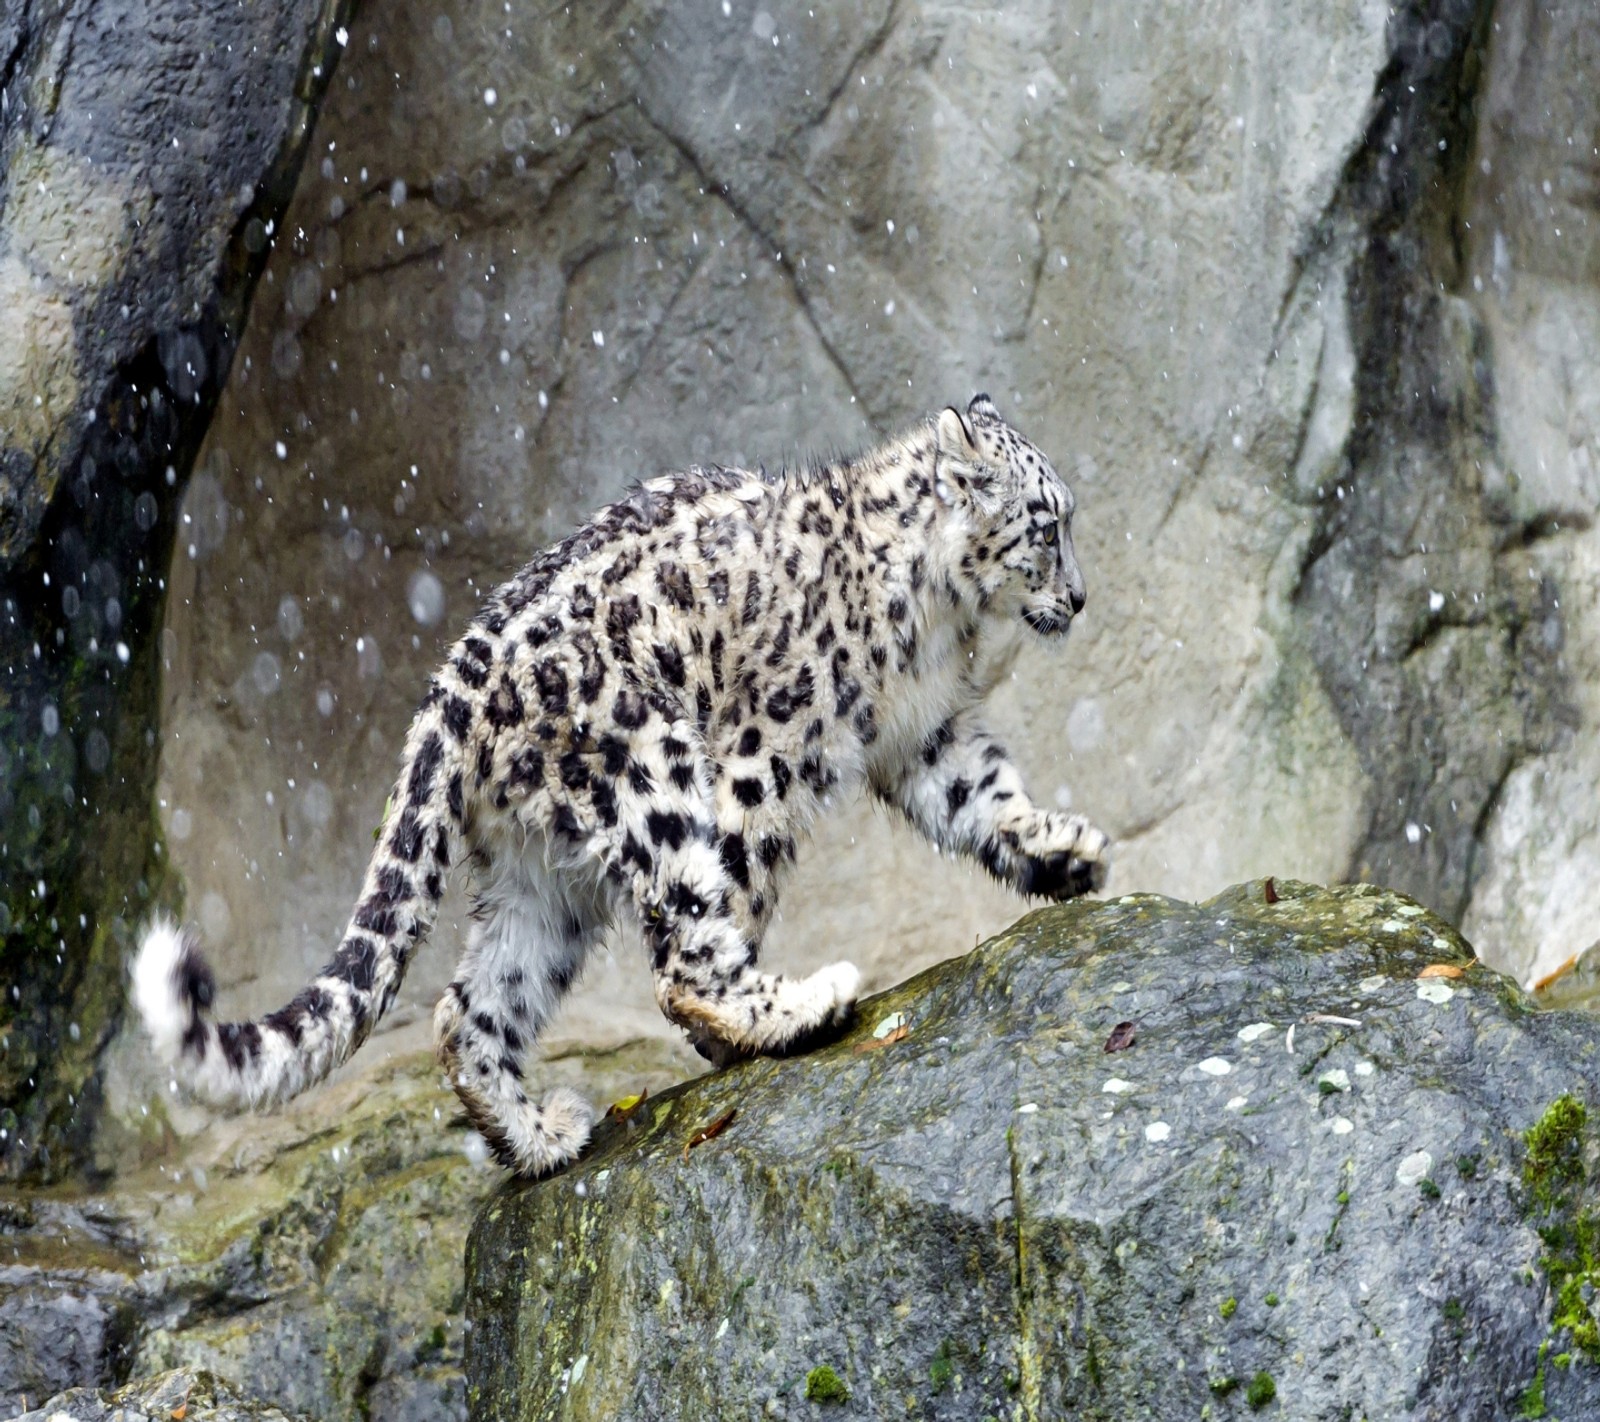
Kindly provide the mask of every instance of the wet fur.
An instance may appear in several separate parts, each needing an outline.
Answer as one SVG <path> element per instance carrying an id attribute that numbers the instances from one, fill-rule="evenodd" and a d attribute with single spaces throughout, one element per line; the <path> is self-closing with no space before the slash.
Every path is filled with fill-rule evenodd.
<path id="1" fill-rule="evenodd" d="M 1107 860 L 1107 838 L 1081 817 L 1035 808 L 1006 752 L 984 728 L 979 703 L 1025 636 L 1062 634 L 1084 602 L 1071 542 L 1072 495 L 1046 459 L 980 396 L 857 458 L 775 477 L 707 467 L 648 481 L 539 557 L 493 594 L 435 675 L 407 736 L 400 777 L 352 919 L 328 966 L 287 1006 L 254 1023 L 215 1023 L 211 977 L 192 938 L 165 920 L 148 926 L 134 970 L 133 997 L 157 1049 L 198 1096 L 227 1105 L 259 1105 L 296 1095 L 348 1058 L 391 1004 L 411 957 L 432 926 L 451 864 L 467 861 L 473 906 L 468 948 L 433 1017 L 439 1056 L 473 1123 L 505 1166 L 532 1176 L 556 1167 L 583 1148 L 593 1116 L 570 1090 L 533 1099 L 523 1076 L 535 1042 L 609 923 L 624 914 L 639 924 L 661 1008 L 712 1061 L 793 1050 L 835 1031 L 852 1011 L 860 976 L 843 962 L 798 980 L 758 970 L 759 948 L 799 841 L 826 800 L 862 783 L 940 846 L 967 854 L 1020 893 L 1067 898 L 1100 885 Z"/>

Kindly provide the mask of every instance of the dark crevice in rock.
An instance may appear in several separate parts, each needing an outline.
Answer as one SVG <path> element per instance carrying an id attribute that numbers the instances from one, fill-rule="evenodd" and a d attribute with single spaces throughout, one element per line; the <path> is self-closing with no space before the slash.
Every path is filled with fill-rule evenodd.
<path id="1" fill-rule="evenodd" d="M 1029 1308 L 1027 1246 L 1024 1218 L 1024 1190 L 1023 1175 L 1013 1132 L 1007 1131 L 1007 1148 L 1011 1185 L 1011 1208 L 1010 1231 L 1013 1254 L 1013 1289 L 1015 1301 L 1016 1360 L 1018 1390 L 1025 1418 L 1038 1417 L 1037 1405 L 1040 1388 L 1037 1363 L 1034 1353 L 1035 1339 Z"/>
<path id="2" fill-rule="evenodd" d="M 0 585 L 5 617 L 0 639 L 11 670 L 0 720 L 9 751 L 0 802 L 5 827 L 7 977 L 17 987 L 0 1090 L 11 1128 L 0 1157 L 11 1174 L 22 1168 L 57 1174 L 83 1150 L 99 1099 L 93 1061 L 119 1021 L 128 923 L 146 910 L 163 871 L 151 851 L 159 675 L 156 637 L 179 502 L 161 472 L 192 457 L 199 433 L 183 434 L 183 413 L 169 396 L 155 340 L 120 369 L 87 430 L 72 482 L 60 490 L 26 556 L 6 569 Z M 59 594 L 47 602 L 28 593 L 47 581 Z"/>
<path id="3" fill-rule="evenodd" d="M 1402 6 L 1389 21 L 1390 59 L 1377 86 L 1372 121 L 1301 267 L 1301 281 L 1319 282 L 1343 263 L 1355 366 L 1352 420 L 1338 475 L 1318 488 L 1314 529 L 1294 603 L 1297 625 L 1370 782 L 1368 822 L 1350 874 L 1394 884 L 1454 920 L 1466 911 L 1478 844 L 1499 789 L 1518 760 L 1549 746 L 1571 720 L 1547 624 L 1560 612 L 1517 554 L 1521 535 L 1484 492 L 1483 468 L 1494 456 L 1491 414 L 1494 394 L 1476 309 L 1462 297 L 1462 213 L 1476 126 L 1475 107 L 1493 6 L 1454 1 Z"/>
<path id="4" fill-rule="evenodd" d="M 28 31 L 26 26 L 27 4 L 20 6 L 21 16 L 17 24 L 14 41 L 6 54 L 4 62 L 0 66 L 0 124 L 6 121 L 11 101 L 10 91 L 26 47 Z"/>
<path id="5" fill-rule="evenodd" d="M 899 0 L 890 0 L 880 23 L 865 35 L 856 49 L 848 58 L 837 81 L 824 95 L 801 132 L 813 131 L 822 127 L 828 120 L 840 98 L 861 69 L 883 53 L 898 21 L 900 8 Z M 794 147 L 791 135 L 790 148 Z"/>
<path id="6" fill-rule="evenodd" d="M 98 1055 L 121 1021 L 124 961 L 134 925 L 160 893 L 163 872 L 153 815 L 160 697 L 159 640 L 168 566 L 187 476 L 224 383 L 269 246 L 267 226 L 286 209 L 310 135 L 307 108 L 326 84 L 340 51 L 333 34 L 346 5 L 300 0 L 267 9 L 149 20 L 145 49 L 119 27 L 114 12 L 59 12 L 70 37 L 21 36 L 16 69 L 51 67 L 50 132 L 25 104 L 0 117 L 0 154 L 8 171 L 27 143 L 40 158 L 148 193 L 142 217 L 119 237 L 103 282 L 77 286 L 50 276 L 72 317 L 68 374 L 37 377 L 62 404 L 38 438 L 0 448 L 0 710 L 0 881 L 5 884 L 0 1076 L 0 1175 L 54 1178 L 86 1160 L 99 1100 Z M 203 114 L 202 93 L 238 99 L 228 136 L 201 161 L 172 142 Z M 138 92 L 188 44 L 204 50 L 205 82 L 173 95 Z M 62 232 L 16 228 L 19 208 L 10 206 L 5 238 L 26 261 Z"/>

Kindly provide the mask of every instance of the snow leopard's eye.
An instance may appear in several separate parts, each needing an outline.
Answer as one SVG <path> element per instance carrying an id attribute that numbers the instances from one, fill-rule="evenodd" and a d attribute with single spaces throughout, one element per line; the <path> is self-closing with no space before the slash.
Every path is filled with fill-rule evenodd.
<path id="1" fill-rule="evenodd" d="M 1050 524 L 1044 528 L 1043 535 L 1043 541 L 1048 546 L 1054 546 L 1058 538 L 1058 527 L 1054 524 Z"/>

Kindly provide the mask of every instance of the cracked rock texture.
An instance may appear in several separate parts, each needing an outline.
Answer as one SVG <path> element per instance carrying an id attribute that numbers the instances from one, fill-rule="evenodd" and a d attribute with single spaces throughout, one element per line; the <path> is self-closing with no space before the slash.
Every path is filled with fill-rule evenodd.
<path id="1" fill-rule="evenodd" d="M 10 1417 L 67 1388 L 88 1390 L 45 1407 L 45 1414 L 100 1420 L 98 1392 L 138 1379 L 141 1397 L 165 1369 L 213 1369 L 251 1398 L 322 1422 L 359 1417 L 388 1422 L 432 1422 L 467 1418 L 462 1373 L 462 1254 L 473 1214 L 502 1176 L 461 1120 L 430 1056 L 382 1056 L 376 1065 L 295 1103 L 274 1117 L 231 1120 L 101 1190 L 25 1191 L 0 1187 L 0 1416 Z M 664 1044 L 653 1042 L 547 1063 L 549 1078 L 612 1097 L 668 1086 L 682 1074 Z M 137 1403 L 166 1422 L 176 1399 L 162 1411 Z"/>
<path id="2" fill-rule="evenodd" d="M 179 1369 L 131 1384 L 108 1395 L 84 1388 L 73 1389 L 47 1400 L 38 1408 L 22 1413 L 14 1422 L 168 1422 L 176 1414 L 190 1422 L 297 1422 L 278 1408 L 245 1397 L 206 1370 Z"/>
<path id="3" fill-rule="evenodd" d="M 1523 976 L 1587 943 L 1600 901 L 1594 750 L 1589 608 L 1594 338 L 1595 41 L 1583 5 L 1436 3 L 1015 3 L 995 12 L 932 3 L 531 6 L 469 0 L 458 8 L 367 7 L 357 17 L 187 500 L 167 623 L 162 822 L 233 1011 L 275 1008 L 322 962 L 348 912 L 406 725 L 429 670 L 487 588 L 629 481 L 696 460 L 755 463 L 856 444 L 984 387 L 1077 484 L 1090 609 L 1064 654 L 1024 658 L 993 710 L 1044 801 L 1090 812 L 1119 842 L 1113 887 L 1200 897 L 1246 874 L 1379 878 L 1472 925 L 1485 955 Z M 859 807 L 842 807 L 803 856 L 770 956 L 803 971 L 851 950 L 880 987 L 1008 922 L 1015 901 Z M 602 1043 L 664 1027 L 631 943 L 595 967 L 556 1035 Z M 424 1012 L 450 973 L 460 929 L 446 917 L 406 990 Z"/>
<path id="4" fill-rule="evenodd" d="M 1551 1219 L 1526 1183 L 1526 1133 L 1566 1091 L 1594 1099 L 1590 1017 L 1533 1011 L 1513 984 L 1473 962 L 1469 945 L 1412 900 L 1362 885 L 1327 890 L 1284 881 L 1239 886 L 1199 906 L 1148 895 L 1041 910 L 981 947 L 867 1003 L 847 1040 L 801 1059 L 747 1063 L 646 1102 L 627 1120 L 602 1125 L 592 1152 L 557 1178 L 500 1189 L 477 1218 L 468 1249 L 466 1366 L 469 1410 L 476 1419 L 750 1417 L 1185 1419 L 1250 1415 L 1246 1392 L 1270 1378 L 1280 1415 L 1313 1422 L 1388 1417 L 1484 1422 L 1519 1414 L 1535 1387 L 1552 1417 L 1592 1416 L 1600 1405 L 1600 1372 L 1555 1328 L 1539 1232 Z M 1593 1206 L 1594 1141 L 1577 1127 L 1539 1153 L 1544 1185 Z M 1119 1021 L 1135 1026 L 1132 1046 L 1108 1056 L 1104 1043 Z M 897 1012 L 909 1035 L 865 1051 Z M 686 1150 L 697 1131 L 732 1112 L 720 1134 Z M 1418 977 L 1438 962 L 1466 969 L 1455 977 Z"/>

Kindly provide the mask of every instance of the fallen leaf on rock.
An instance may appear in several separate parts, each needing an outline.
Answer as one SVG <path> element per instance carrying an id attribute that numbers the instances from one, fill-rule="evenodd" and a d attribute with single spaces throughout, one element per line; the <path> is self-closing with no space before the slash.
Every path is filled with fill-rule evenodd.
<path id="1" fill-rule="evenodd" d="M 648 1098 L 648 1087 L 639 1093 L 621 1098 L 612 1104 L 605 1113 L 606 1118 L 624 1122 L 631 1117 Z"/>
<path id="2" fill-rule="evenodd" d="M 181 1403 L 175 1408 L 171 1410 L 170 1415 L 172 1422 L 183 1422 L 187 1414 L 187 1398 Z"/>
<path id="3" fill-rule="evenodd" d="M 1537 992 L 1544 990 L 1573 970 L 1578 960 L 1579 955 L 1575 954 L 1568 958 L 1549 973 L 1538 979 L 1532 985 L 1532 991 Z"/>
<path id="4" fill-rule="evenodd" d="M 721 1134 L 736 1117 L 736 1108 L 731 1108 L 707 1125 L 694 1132 L 685 1143 L 682 1156 L 683 1161 L 687 1163 L 690 1151 Z"/>
<path id="5" fill-rule="evenodd" d="M 1419 979 L 1438 978 L 1445 978 L 1456 979 L 1465 976 L 1466 970 L 1460 966 L 1448 963 L 1436 963 L 1425 966 L 1419 974 Z"/>
<path id="6" fill-rule="evenodd" d="M 861 1054 L 883 1048 L 906 1039 L 909 1035 L 909 1028 L 902 1022 L 883 1034 L 856 1044 L 853 1050 L 855 1054 Z"/>
<path id="7" fill-rule="evenodd" d="M 874 1030 L 873 1034 L 874 1038 L 884 1038 L 896 1029 L 908 1026 L 907 1020 L 903 1013 L 897 1011 L 889 1014 L 879 1021 Z"/>
<path id="8" fill-rule="evenodd" d="M 1105 1043 L 1104 1048 L 1105 1053 L 1113 1053 L 1127 1049 L 1134 1043 L 1136 1032 L 1136 1024 L 1131 1021 L 1123 1021 L 1114 1026 Z"/>

